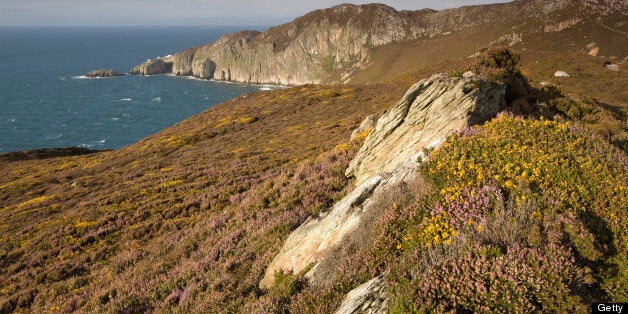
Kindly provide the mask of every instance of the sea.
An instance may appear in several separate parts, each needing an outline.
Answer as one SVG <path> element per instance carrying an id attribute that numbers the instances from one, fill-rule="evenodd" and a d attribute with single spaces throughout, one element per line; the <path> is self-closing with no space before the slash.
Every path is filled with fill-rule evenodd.
<path id="1" fill-rule="evenodd" d="M 219 82 L 167 75 L 144 76 L 126 75 L 121 77 L 91 79 L 84 76 L 88 71 L 104 68 L 125 72 L 149 58 L 173 54 L 180 50 L 214 41 L 223 34 L 247 29 L 264 30 L 264 26 L 239 26 L 220 27 L 198 26 L 134 26 L 130 27 L 0 27 L 0 153 L 29 149 L 74 146 L 95 149 L 115 149 L 124 147 L 218 104 L 245 93 L 276 88 L 267 86 Z"/>

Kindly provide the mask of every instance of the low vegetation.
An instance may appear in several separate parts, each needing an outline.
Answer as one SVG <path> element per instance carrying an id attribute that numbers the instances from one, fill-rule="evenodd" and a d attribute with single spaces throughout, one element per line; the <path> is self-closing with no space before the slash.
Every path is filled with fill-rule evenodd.
<path id="1" fill-rule="evenodd" d="M 264 293 L 257 288 L 266 266 L 278 251 L 289 233 L 311 215 L 324 211 L 343 195 L 350 183 L 344 176 L 344 169 L 356 150 L 356 144 L 348 143 L 351 132 L 366 115 L 386 109 L 409 86 L 380 84 L 368 87 L 332 86 L 304 86 L 272 92 L 249 94 L 205 112 L 124 149 L 87 155 L 40 159 L 48 156 L 29 154 L 0 159 L 0 312 L 23 311 L 46 312 L 55 310 L 90 312 L 112 311 L 133 312 L 150 310 L 208 312 L 236 311 L 247 304 L 255 304 Z"/>
<path id="2" fill-rule="evenodd" d="M 624 300 L 628 291 L 622 285 L 628 278 L 626 259 L 628 235 L 623 228 L 628 201 L 628 160 L 623 153 L 584 129 L 565 123 L 502 116 L 483 126 L 469 129 L 455 135 L 422 166 L 422 171 L 436 187 L 438 198 L 429 210 L 415 215 L 415 224 L 409 225 L 399 247 L 403 251 L 400 263 L 396 265 L 389 279 L 394 287 L 392 294 L 394 309 L 401 311 L 487 311 L 491 309 L 520 312 L 539 311 L 562 312 L 585 311 L 593 300 Z"/>
<path id="3" fill-rule="evenodd" d="M 0 160 L 0 311 L 65 312 L 277 312 L 308 313 L 333 312 L 349 290 L 383 273 L 393 313 L 455 311 L 564 312 L 587 311 L 589 302 L 627 300 L 628 234 L 625 230 L 628 193 L 625 114 L 595 99 L 575 98 L 565 86 L 535 87 L 517 66 L 519 55 L 502 49 L 486 50 L 479 63 L 459 62 L 446 69 L 449 73 L 471 71 L 508 83 L 509 111 L 490 122 L 456 133 L 421 166 L 417 181 L 400 185 L 375 201 L 381 215 L 363 226 L 356 237 L 369 243 L 341 254 L 332 284 L 313 286 L 301 274 L 277 273 L 271 290 L 257 288 L 266 268 L 292 230 L 308 218 L 325 212 L 354 185 L 343 172 L 369 130 L 349 142 L 350 133 L 367 115 L 389 109 L 423 73 L 406 76 L 388 84 L 307 86 L 241 96 L 121 150 L 77 155 L 66 153 L 11 154 Z"/>

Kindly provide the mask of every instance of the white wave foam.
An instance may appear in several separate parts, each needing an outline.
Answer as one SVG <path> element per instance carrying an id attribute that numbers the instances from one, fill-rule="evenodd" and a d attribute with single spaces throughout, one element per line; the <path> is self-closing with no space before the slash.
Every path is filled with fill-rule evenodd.
<path id="1" fill-rule="evenodd" d="M 263 85 L 258 85 L 260 86 L 259 90 L 263 91 L 272 90 L 283 89 L 287 88 L 287 86 L 279 85 L 261 84 Z"/>
<path id="2" fill-rule="evenodd" d="M 63 135 L 64 134 L 61 133 L 57 134 L 45 137 L 46 140 L 55 139 L 61 138 Z"/>
<path id="3" fill-rule="evenodd" d="M 89 79 L 88 77 L 84 76 L 74 76 L 71 78 L 76 79 Z"/>
<path id="4" fill-rule="evenodd" d="M 160 102 L 161 100 L 161 98 L 159 97 L 157 97 L 153 99 L 152 102 Z"/>
<path id="5" fill-rule="evenodd" d="M 113 120 L 111 121 L 117 121 L 121 119 L 117 117 L 116 117 L 111 119 Z"/>
<path id="6" fill-rule="evenodd" d="M 185 79 L 187 79 L 201 81 L 208 81 L 205 79 L 203 79 L 192 76 L 184 76 Z"/>
<path id="7" fill-rule="evenodd" d="M 132 101 L 132 98 L 122 98 L 124 99 L 120 99 L 119 101 Z"/>
<path id="8" fill-rule="evenodd" d="M 106 139 L 103 139 L 95 142 L 101 144 L 106 142 Z"/>

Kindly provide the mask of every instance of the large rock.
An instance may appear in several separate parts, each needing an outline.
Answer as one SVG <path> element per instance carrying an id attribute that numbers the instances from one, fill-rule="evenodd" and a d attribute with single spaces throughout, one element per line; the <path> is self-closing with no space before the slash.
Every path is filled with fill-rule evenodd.
<path id="1" fill-rule="evenodd" d="M 260 284 L 261 289 L 273 286 L 274 273 L 279 271 L 300 273 L 311 267 L 305 275 L 312 284 L 323 284 L 327 281 L 333 281 L 333 269 L 337 268 L 334 258 L 327 256 L 357 230 L 366 217 L 372 218 L 378 214 L 376 200 L 404 182 L 411 182 L 415 179 L 417 166 L 424 156 L 422 150 L 430 145 L 436 146 L 448 135 L 454 131 L 483 121 L 496 115 L 504 104 L 505 87 L 500 84 L 482 80 L 451 78 L 441 75 L 436 75 L 413 86 L 392 110 L 383 115 L 378 121 L 374 129 L 367 137 L 361 149 L 351 163 L 347 173 L 354 175 L 358 178 L 357 187 L 329 210 L 318 217 L 311 217 L 290 234 L 283 247 L 268 267 Z"/>
<path id="2" fill-rule="evenodd" d="M 350 291 L 345 297 L 340 307 L 336 310 L 335 314 L 373 313 L 371 314 L 382 313 L 386 313 L 388 309 L 388 303 L 389 301 L 384 289 L 383 276 L 380 275 L 372 279 Z"/>
<path id="3" fill-rule="evenodd" d="M 505 103 L 505 85 L 481 79 L 469 78 L 452 78 L 442 75 L 435 75 L 412 86 L 398 103 L 389 111 L 380 117 L 374 129 L 366 138 L 364 144 L 351 162 L 346 172 L 346 176 L 355 176 L 358 184 L 377 173 L 390 172 L 410 157 L 424 149 L 437 144 L 454 131 L 482 122 L 496 115 Z"/>
<path id="4" fill-rule="evenodd" d="M 160 58 L 150 59 L 143 63 L 131 69 L 129 73 L 132 74 L 145 75 L 164 74 L 168 73 L 172 73 L 173 65 L 173 56 L 166 56 L 168 57 Z"/>
<path id="5" fill-rule="evenodd" d="M 363 201 L 369 197 L 382 180 L 382 176 L 375 176 L 360 185 L 344 198 L 333 206 L 331 210 L 317 218 L 310 218 L 294 231 L 290 235 L 281 250 L 268 267 L 264 277 L 260 283 L 261 288 L 270 288 L 274 282 L 274 273 L 282 270 L 298 273 L 310 266 L 314 265 L 327 251 L 330 247 L 340 242 L 343 236 L 353 229 L 360 220 L 360 212 L 356 209 L 361 207 Z"/>
<path id="6" fill-rule="evenodd" d="M 120 76 L 123 76 L 124 74 L 120 72 L 108 69 L 101 69 L 97 70 L 94 70 L 89 72 L 84 76 L 91 78 L 100 78 L 98 77 L 104 78 L 108 78 Z"/>

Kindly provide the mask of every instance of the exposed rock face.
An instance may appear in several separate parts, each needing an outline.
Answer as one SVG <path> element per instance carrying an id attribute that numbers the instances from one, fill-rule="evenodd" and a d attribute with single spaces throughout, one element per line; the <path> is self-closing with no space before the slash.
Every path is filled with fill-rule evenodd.
<path id="1" fill-rule="evenodd" d="M 581 19 L 579 18 L 570 18 L 572 19 L 565 20 L 555 24 L 550 25 L 546 25 L 544 28 L 544 32 L 548 33 L 549 32 L 558 32 L 571 27 L 575 25 L 581 21 Z"/>
<path id="2" fill-rule="evenodd" d="M 383 278 L 381 275 L 374 278 L 352 290 L 346 295 L 340 307 L 336 310 L 335 314 L 374 313 L 386 313 L 388 308 L 388 299 L 384 290 Z"/>
<path id="3" fill-rule="evenodd" d="M 312 266 L 311 270 L 305 275 L 313 284 L 324 284 L 327 279 L 329 271 L 325 268 L 334 267 L 325 263 L 328 254 L 333 248 L 341 245 L 346 238 L 354 232 L 364 218 L 370 215 L 377 215 L 373 201 L 402 182 L 410 182 L 415 179 L 417 166 L 421 159 L 422 150 L 430 144 L 437 145 L 450 133 L 463 127 L 481 122 L 494 116 L 504 105 L 505 87 L 497 83 L 480 80 L 447 77 L 442 75 L 437 75 L 414 85 L 398 103 L 394 108 L 382 116 L 373 130 L 367 137 L 361 149 L 351 163 L 347 173 L 356 176 L 359 182 L 354 190 L 319 217 L 309 219 L 291 233 L 283 247 L 268 267 L 259 287 L 266 288 L 272 286 L 275 272 L 281 270 L 299 273 Z"/>
<path id="4" fill-rule="evenodd" d="M 199 78 L 254 83 L 293 85 L 308 83 L 347 82 L 357 73 L 369 67 L 386 67 L 395 56 L 374 58 L 375 48 L 387 45 L 404 45 L 452 35 L 479 27 L 490 28 L 495 31 L 486 34 L 487 42 L 515 44 L 531 32 L 557 31 L 592 20 L 587 16 L 610 9 L 613 13 L 620 9 L 610 3 L 592 4 L 588 10 L 582 9 L 584 0 L 521 0 L 512 2 L 437 11 L 427 9 L 415 11 L 399 11 L 382 4 L 353 5 L 345 4 L 311 12 L 289 23 L 271 28 L 263 32 L 249 31 L 227 34 L 212 43 L 182 51 L 170 59 L 154 59 L 135 68 L 130 73 L 142 74 L 173 73 L 177 75 L 190 75 Z M 570 19 L 558 19 L 555 12 L 569 11 L 574 17 Z M 547 26 L 534 28 L 530 20 L 537 20 Z M 460 52 L 460 57 L 468 56 L 468 52 Z M 519 29 L 513 34 L 512 29 Z"/>
<path id="5" fill-rule="evenodd" d="M 406 37 L 404 20 L 396 10 L 387 6 L 374 4 L 361 6 L 351 5 L 341 5 L 325 10 L 315 11 L 295 20 L 291 23 L 272 28 L 263 33 L 252 31 L 226 34 L 211 44 L 186 50 L 176 54 L 173 60 L 173 73 L 177 75 L 190 75 L 201 78 L 228 81 L 293 85 L 308 83 L 319 83 L 339 68 L 348 73 L 366 65 L 368 54 L 368 48 L 396 41 Z"/>
<path id="6" fill-rule="evenodd" d="M 148 75 L 171 73 L 173 69 L 173 56 L 167 56 L 169 57 L 150 59 L 143 63 L 131 69 L 129 73 L 131 74 Z"/>
<path id="7" fill-rule="evenodd" d="M 350 141 L 354 141 L 358 140 L 363 139 L 371 132 L 375 125 L 376 121 L 376 119 L 374 115 L 368 115 L 362 122 L 352 133 L 350 137 Z"/>
<path id="8" fill-rule="evenodd" d="M 123 73 L 108 69 L 101 69 L 97 70 L 94 70 L 89 72 L 85 75 L 86 77 L 95 78 L 101 77 L 106 78 L 115 77 L 124 75 Z"/>
<path id="9" fill-rule="evenodd" d="M 346 172 L 346 176 L 355 176 L 358 184 L 377 173 L 390 172 L 410 157 L 423 149 L 436 144 L 454 131 L 459 130 L 467 126 L 479 123 L 494 116 L 504 105 L 505 86 L 493 82 L 470 78 L 451 78 L 441 75 L 437 75 L 413 85 L 399 102 L 389 111 L 380 118 L 374 130 L 367 137 L 364 144 L 350 164 Z"/>
<path id="10" fill-rule="evenodd" d="M 353 229 L 359 221 L 361 215 L 359 210 L 364 200 L 371 196 L 374 189 L 379 185 L 383 178 L 379 176 L 375 176 L 366 181 L 339 202 L 335 204 L 333 208 L 319 218 L 310 218 L 294 231 L 290 235 L 280 252 L 274 259 L 268 267 L 264 277 L 260 283 L 260 287 L 267 288 L 272 287 L 275 272 L 281 270 L 288 270 L 298 273 L 317 262 L 325 254 L 329 247 L 340 242 L 343 236 Z"/>

